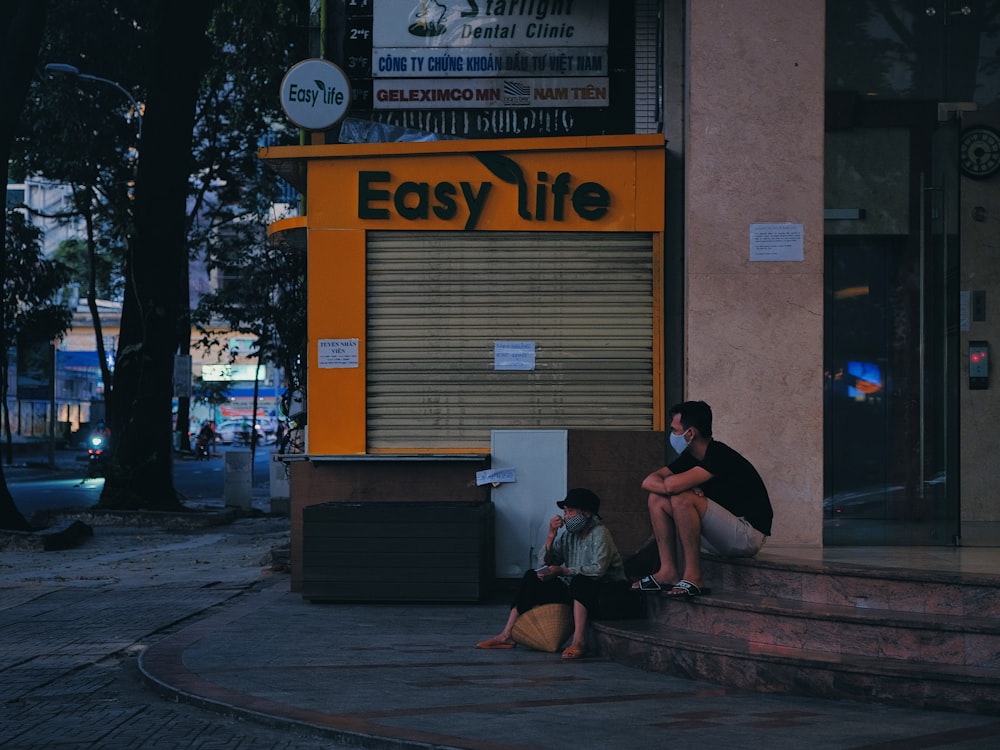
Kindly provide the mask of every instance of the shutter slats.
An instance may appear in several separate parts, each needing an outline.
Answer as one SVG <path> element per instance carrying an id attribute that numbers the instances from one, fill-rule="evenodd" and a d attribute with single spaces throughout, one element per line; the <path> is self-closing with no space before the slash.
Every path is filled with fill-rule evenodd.
<path id="1" fill-rule="evenodd" d="M 368 237 L 367 429 L 369 449 L 488 448 L 493 429 L 650 429 L 653 421 L 652 346 L 652 244 L 649 234 L 448 232 L 444 233 L 369 232 Z M 536 349 L 535 371 L 495 371 L 493 353 L 495 341 L 534 341 Z"/>

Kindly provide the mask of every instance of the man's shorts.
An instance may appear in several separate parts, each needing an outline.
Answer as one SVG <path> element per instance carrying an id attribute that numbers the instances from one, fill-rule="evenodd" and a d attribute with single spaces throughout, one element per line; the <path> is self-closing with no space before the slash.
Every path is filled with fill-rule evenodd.
<path id="1" fill-rule="evenodd" d="M 763 546 L 767 537 L 748 522 L 745 517 L 737 517 L 715 502 L 707 498 L 708 507 L 702 519 L 702 551 L 732 557 L 752 557 L 758 553 Z"/>

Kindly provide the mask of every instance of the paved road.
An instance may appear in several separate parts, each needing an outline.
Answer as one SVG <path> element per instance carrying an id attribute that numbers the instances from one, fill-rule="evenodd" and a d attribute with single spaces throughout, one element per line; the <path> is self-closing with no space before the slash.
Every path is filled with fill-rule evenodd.
<path id="1" fill-rule="evenodd" d="M 55 509 L 91 507 L 99 502 L 104 480 L 99 478 L 83 480 L 88 464 L 77 459 L 86 457 L 81 451 L 57 451 L 55 469 L 49 468 L 47 456 L 39 455 L 19 459 L 14 466 L 4 466 L 4 474 L 17 507 L 29 520 L 35 512 Z M 225 495 L 225 455 L 232 447 L 220 447 L 217 453 L 208 460 L 197 461 L 192 458 L 175 456 L 173 464 L 175 489 L 186 502 L 193 503 L 215 500 Z M 268 497 L 272 453 L 269 448 L 262 448 L 255 455 L 252 487 L 254 496 Z"/>
<path id="2" fill-rule="evenodd" d="M 235 719 L 160 697 L 140 679 L 136 658 L 143 650 L 181 628 L 233 604 L 243 593 L 284 580 L 286 574 L 270 570 L 271 550 L 287 543 L 288 519 L 241 519 L 228 526 L 182 533 L 145 528 L 95 527 L 95 536 L 76 548 L 55 553 L 12 549 L 10 543 L 0 554 L 0 746 L 6 750 L 116 750 L 120 748 L 263 750 L 337 748 L 329 739 L 301 729 L 279 728 Z"/>

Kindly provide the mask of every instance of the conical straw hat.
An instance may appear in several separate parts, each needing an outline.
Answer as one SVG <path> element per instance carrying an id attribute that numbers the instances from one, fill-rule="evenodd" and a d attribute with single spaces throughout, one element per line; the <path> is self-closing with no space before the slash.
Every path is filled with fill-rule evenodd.
<path id="1" fill-rule="evenodd" d="M 512 631 L 512 638 L 516 643 L 539 651 L 556 652 L 573 632 L 572 608 L 569 604 L 550 603 L 537 606 L 527 611 L 515 621 Z"/>

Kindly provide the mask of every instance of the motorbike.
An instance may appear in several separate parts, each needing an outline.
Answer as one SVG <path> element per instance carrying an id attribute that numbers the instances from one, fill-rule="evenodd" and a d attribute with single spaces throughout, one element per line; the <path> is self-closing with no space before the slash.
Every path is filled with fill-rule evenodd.
<path id="1" fill-rule="evenodd" d="M 195 456 L 196 460 L 209 460 L 210 456 L 208 439 L 200 435 L 196 438 L 195 445 Z"/>
<path id="2" fill-rule="evenodd" d="M 88 440 L 88 466 L 86 474 L 86 478 L 96 478 L 104 475 L 104 452 L 107 446 L 107 439 L 105 435 L 98 433 L 93 433 Z"/>

